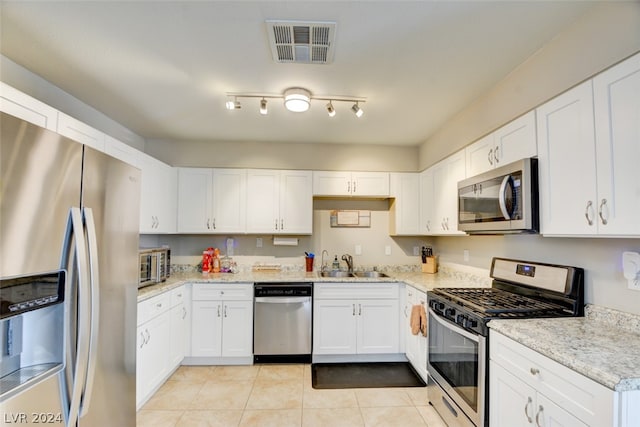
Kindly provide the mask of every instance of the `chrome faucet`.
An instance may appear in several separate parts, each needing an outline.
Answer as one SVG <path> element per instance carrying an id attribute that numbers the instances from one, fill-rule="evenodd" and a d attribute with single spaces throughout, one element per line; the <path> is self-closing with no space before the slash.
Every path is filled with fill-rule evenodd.
<path id="1" fill-rule="evenodd" d="M 353 260 L 352 256 L 348 254 L 344 254 L 341 259 L 346 262 L 348 270 L 349 273 L 353 273 Z"/>
<path id="2" fill-rule="evenodd" d="M 326 265 L 324 261 L 324 256 L 326 252 L 328 258 L 329 255 L 327 250 L 323 250 L 321 254 L 321 273 L 325 272 L 327 266 Z"/>

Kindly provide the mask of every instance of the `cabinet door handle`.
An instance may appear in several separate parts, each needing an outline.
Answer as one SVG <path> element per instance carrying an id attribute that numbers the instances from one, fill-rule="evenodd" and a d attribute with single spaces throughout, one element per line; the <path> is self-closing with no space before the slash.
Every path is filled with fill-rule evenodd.
<path id="1" fill-rule="evenodd" d="M 496 165 L 499 163 L 499 147 L 495 147 L 494 152 L 494 157 Z"/>
<path id="2" fill-rule="evenodd" d="M 217 317 L 221 317 L 221 308 L 219 304 L 217 307 Z"/>
<path id="3" fill-rule="evenodd" d="M 224 309 L 224 316 L 226 319 L 227 315 L 227 307 L 225 304 Z"/>
<path id="4" fill-rule="evenodd" d="M 426 227 L 427 231 L 430 231 L 430 220 L 428 220 L 426 224 Z"/>
<path id="5" fill-rule="evenodd" d="M 207 229 L 210 229 L 210 220 L 208 217 L 207 222 Z"/>
<path id="6" fill-rule="evenodd" d="M 359 309 L 358 310 L 358 315 L 360 315 L 361 317 L 362 309 L 361 304 L 358 304 Z"/>
<path id="7" fill-rule="evenodd" d="M 593 225 L 593 221 L 589 214 L 592 209 L 593 205 L 592 201 L 588 201 L 585 211 L 585 217 L 588 223 L 589 226 Z"/>
<path id="8" fill-rule="evenodd" d="M 353 192 L 355 195 L 356 191 L 356 181 L 354 181 L 353 184 Z"/>
<path id="9" fill-rule="evenodd" d="M 535 376 L 536 374 L 537 376 L 540 372 L 539 369 L 535 368 L 530 368 L 530 373 Z"/>
<path id="10" fill-rule="evenodd" d="M 347 192 L 349 195 L 351 192 L 351 181 L 348 181 L 348 185 Z"/>
<path id="11" fill-rule="evenodd" d="M 533 421 L 532 417 L 529 416 L 529 411 L 528 409 L 532 403 L 532 398 L 528 396 L 528 400 L 524 408 L 525 415 L 529 423 L 532 423 Z"/>
<path id="12" fill-rule="evenodd" d="M 150 341 L 150 334 L 148 330 L 149 329 L 145 329 L 146 335 L 147 333 L 147 337 L 145 343 L 146 344 L 148 344 Z"/>
<path id="13" fill-rule="evenodd" d="M 493 149 L 490 149 L 488 153 L 488 161 L 490 165 L 493 165 Z"/>
<path id="14" fill-rule="evenodd" d="M 142 330 L 140 333 L 142 341 L 139 347 L 140 348 L 141 348 L 146 344 L 146 340 L 144 334 L 144 333 Z"/>
<path id="15" fill-rule="evenodd" d="M 356 311 L 355 304 L 352 304 L 352 314 L 354 317 L 356 313 L 354 312 Z"/>
<path id="16" fill-rule="evenodd" d="M 182 319 L 185 319 L 187 314 L 186 308 L 184 307 L 181 309 L 183 310 L 183 314 Z"/>
<path id="17" fill-rule="evenodd" d="M 282 220 L 281 218 L 280 223 L 280 230 L 284 230 L 283 218 Z"/>
<path id="18" fill-rule="evenodd" d="M 274 224 L 275 230 L 278 230 L 278 220 L 276 217 Z"/>
<path id="19" fill-rule="evenodd" d="M 212 222 L 212 226 L 215 231 L 216 228 L 216 222 L 215 217 Z"/>
<path id="20" fill-rule="evenodd" d="M 599 216 L 603 225 L 607 225 L 608 221 L 608 220 L 604 218 L 603 213 L 603 208 L 605 208 L 606 206 L 607 201 L 606 199 L 602 199 L 600 204 L 599 207 Z M 608 212 L 608 208 L 607 207 L 607 212 Z"/>
<path id="21" fill-rule="evenodd" d="M 536 426 L 538 427 L 542 427 L 539 421 L 540 421 L 539 418 L 542 413 L 543 413 L 544 409 L 542 405 L 539 405 L 539 409 L 536 415 L 535 422 L 536 420 Z"/>

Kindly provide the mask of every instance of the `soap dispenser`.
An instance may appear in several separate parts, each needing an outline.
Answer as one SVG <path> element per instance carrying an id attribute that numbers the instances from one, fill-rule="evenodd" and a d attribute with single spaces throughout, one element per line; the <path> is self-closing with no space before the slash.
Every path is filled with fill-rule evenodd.
<path id="1" fill-rule="evenodd" d="M 332 265 L 332 270 L 338 270 L 340 269 L 340 265 L 336 254 L 333 262 Z"/>

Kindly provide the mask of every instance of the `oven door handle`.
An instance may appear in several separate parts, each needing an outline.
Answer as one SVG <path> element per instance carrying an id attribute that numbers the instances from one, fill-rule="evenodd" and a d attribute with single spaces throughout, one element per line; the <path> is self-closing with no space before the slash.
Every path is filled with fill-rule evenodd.
<path id="1" fill-rule="evenodd" d="M 455 332 L 479 344 L 479 337 L 477 334 L 473 334 L 465 330 L 458 326 L 454 326 L 450 324 L 444 320 L 429 307 L 429 313 L 432 318 L 446 328 Z"/>
<path id="2" fill-rule="evenodd" d="M 312 298 L 304 296 L 306 297 L 256 297 L 255 300 L 256 303 L 279 304 L 287 304 L 304 303 L 309 302 Z"/>

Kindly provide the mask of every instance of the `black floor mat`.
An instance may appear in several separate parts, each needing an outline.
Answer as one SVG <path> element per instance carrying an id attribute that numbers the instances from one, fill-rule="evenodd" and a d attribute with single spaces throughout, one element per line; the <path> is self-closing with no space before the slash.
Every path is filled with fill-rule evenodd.
<path id="1" fill-rule="evenodd" d="M 312 364 L 312 388 L 317 389 L 367 388 L 396 387 L 424 387 L 425 383 L 414 370 L 409 362 L 383 362 L 381 363 L 320 363 Z"/>

